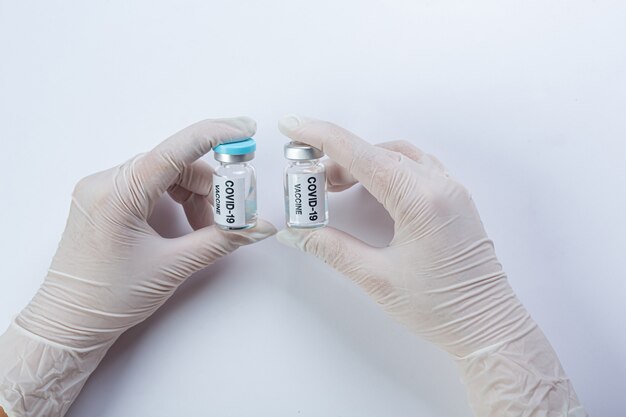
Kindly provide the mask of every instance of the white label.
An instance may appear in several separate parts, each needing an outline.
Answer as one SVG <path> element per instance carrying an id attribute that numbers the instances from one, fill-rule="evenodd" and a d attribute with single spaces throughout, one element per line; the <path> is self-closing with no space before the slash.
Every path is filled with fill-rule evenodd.
<path id="1" fill-rule="evenodd" d="M 245 211 L 245 178 L 227 178 L 215 175 L 214 174 L 213 179 L 214 213 L 214 217 L 215 223 L 224 226 L 237 228 L 246 226 Z"/>
<path id="2" fill-rule="evenodd" d="M 290 174 L 287 176 L 289 217 L 289 223 L 302 226 L 318 224 L 326 221 L 325 180 L 325 173 L 318 173 L 316 174 Z"/>

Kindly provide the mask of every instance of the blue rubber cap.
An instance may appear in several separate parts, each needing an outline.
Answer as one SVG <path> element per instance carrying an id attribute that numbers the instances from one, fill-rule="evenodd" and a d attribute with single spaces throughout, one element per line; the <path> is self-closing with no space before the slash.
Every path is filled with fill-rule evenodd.
<path id="1" fill-rule="evenodd" d="M 254 152 L 256 149 L 256 141 L 251 138 L 247 138 L 239 141 L 226 143 L 219 145 L 214 148 L 214 152 L 216 153 L 232 155 L 242 155 Z"/>

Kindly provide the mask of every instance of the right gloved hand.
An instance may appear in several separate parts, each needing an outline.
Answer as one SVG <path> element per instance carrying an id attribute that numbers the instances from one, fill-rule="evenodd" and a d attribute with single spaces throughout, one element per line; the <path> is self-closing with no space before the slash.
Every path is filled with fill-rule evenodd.
<path id="1" fill-rule="evenodd" d="M 471 404 L 479 416 L 566 416 L 581 416 L 585 414 L 550 344 L 511 289 L 468 190 L 450 176 L 440 162 L 407 142 L 399 141 L 373 146 L 346 130 L 327 122 L 289 115 L 280 121 L 279 128 L 287 137 L 322 149 L 332 160 L 326 164 L 329 191 L 341 191 L 359 182 L 386 208 L 395 223 L 394 238 L 386 248 L 376 248 L 334 228 L 328 227 L 310 231 L 287 229 L 278 233 L 278 240 L 317 256 L 356 282 L 390 315 L 420 335 L 442 347 L 459 361 L 469 392 Z"/>

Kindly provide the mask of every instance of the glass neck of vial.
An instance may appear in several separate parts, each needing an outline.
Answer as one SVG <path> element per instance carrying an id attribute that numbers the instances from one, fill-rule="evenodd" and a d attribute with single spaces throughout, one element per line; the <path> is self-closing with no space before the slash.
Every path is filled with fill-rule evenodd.
<path id="1" fill-rule="evenodd" d="M 319 159 L 312 159 L 308 160 L 290 160 L 289 162 L 292 166 L 305 167 L 317 165 L 319 163 Z"/>
<path id="2" fill-rule="evenodd" d="M 237 162 L 229 162 L 219 161 L 220 165 L 223 166 L 238 167 L 236 166 L 245 167 L 249 166 L 249 161 Z"/>

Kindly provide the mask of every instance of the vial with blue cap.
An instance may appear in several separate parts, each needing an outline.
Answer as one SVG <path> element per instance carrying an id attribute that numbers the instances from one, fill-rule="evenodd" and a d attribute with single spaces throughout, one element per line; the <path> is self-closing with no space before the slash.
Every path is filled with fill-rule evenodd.
<path id="1" fill-rule="evenodd" d="M 214 158 L 221 164 L 214 170 L 213 183 L 214 211 L 214 220 L 216 225 L 223 230 L 236 230 L 250 228 L 256 224 L 257 218 L 256 177 L 254 168 L 249 162 L 254 158 L 256 147 L 256 141 L 250 137 L 242 140 L 219 145 L 214 148 Z"/>

